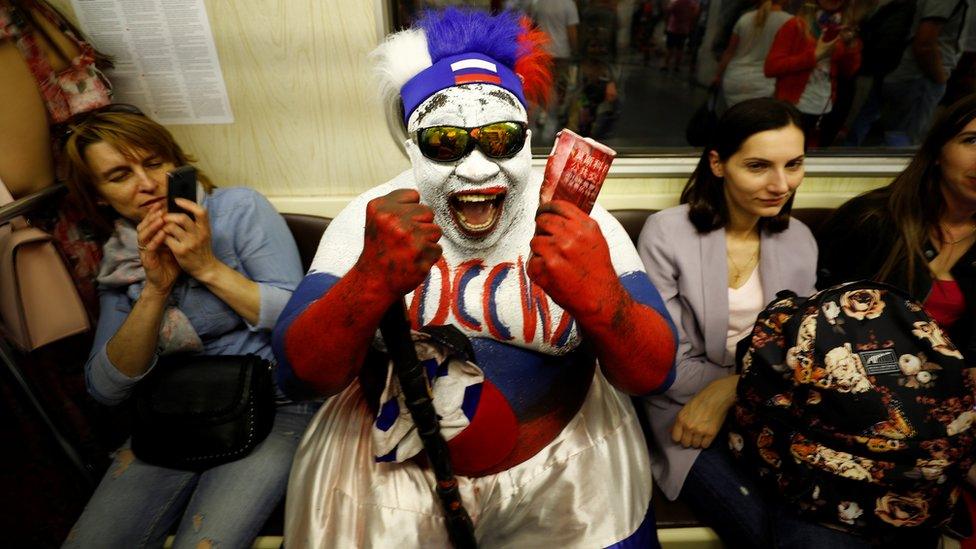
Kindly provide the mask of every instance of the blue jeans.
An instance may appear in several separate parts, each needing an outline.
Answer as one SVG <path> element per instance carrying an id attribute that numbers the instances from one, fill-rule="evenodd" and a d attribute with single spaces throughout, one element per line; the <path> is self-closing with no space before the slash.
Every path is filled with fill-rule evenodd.
<path id="1" fill-rule="evenodd" d="M 720 435 L 712 446 L 702 451 L 694 463 L 679 495 L 707 525 L 713 528 L 727 547 L 756 548 L 867 549 L 872 546 L 867 540 L 802 519 L 791 511 L 785 503 L 767 502 L 754 481 L 739 470 L 731 455 L 722 443 L 725 439 Z"/>
<path id="2" fill-rule="evenodd" d="M 892 147 L 906 147 L 920 144 L 930 126 L 934 112 L 946 89 L 946 85 L 937 83 L 923 76 L 911 80 L 896 82 L 885 82 L 882 87 L 882 115 L 885 131 L 885 145 Z"/>
<path id="3" fill-rule="evenodd" d="M 117 452 L 113 462 L 65 542 L 64 548 L 124 548 L 161 547 L 173 524 L 180 520 L 173 548 L 205 546 L 208 541 L 212 547 L 231 548 L 249 546 L 284 494 L 293 456 L 308 423 L 321 402 L 298 402 L 277 407 L 273 430 L 247 457 L 200 472 L 177 470 L 151 465 L 136 459 L 127 443 Z"/>
<path id="4" fill-rule="evenodd" d="M 662 549 L 657 534 L 655 515 L 653 509 L 653 505 L 649 504 L 646 515 L 642 523 L 637 530 L 625 539 L 606 548 L 607 549 Z"/>

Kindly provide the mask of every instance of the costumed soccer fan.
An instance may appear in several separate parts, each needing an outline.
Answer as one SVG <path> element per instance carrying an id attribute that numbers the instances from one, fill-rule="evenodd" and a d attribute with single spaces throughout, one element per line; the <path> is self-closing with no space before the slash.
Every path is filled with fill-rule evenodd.
<path id="1" fill-rule="evenodd" d="M 667 312 L 624 229 L 598 205 L 589 216 L 568 202 L 554 201 L 539 208 L 540 174 L 532 170 L 525 98 L 549 88 L 548 58 L 541 47 L 545 36 L 508 11 L 495 16 L 473 10 L 428 11 L 415 27 L 392 35 L 373 54 L 384 83 L 401 102 L 409 137 L 405 145 L 413 168 L 354 199 L 330 224 L 308 273 L 283 313 L 274 335 L 280 382 L 295 392 L 306 390 L 331 397 L 311 423 L 297 453 L 289 483 L 285 533 L 291 547 L 449 546 L 444 517 L 434 489 L 435 479 L 376 332 L 385 311 L 405 296 L 413 327 L 452 326 L 468 337 L 459 345 L 448 342 L 454 338 L 418 336 L 417 350 L 433 386 L 434 404 L 478 543 L 486 547 L 656 546 L 655 522 L 650 508 L 651 478 L 645 443 L 628 395 L 645 395 L 667 389 L 672 379 L 676 336 Z"/>

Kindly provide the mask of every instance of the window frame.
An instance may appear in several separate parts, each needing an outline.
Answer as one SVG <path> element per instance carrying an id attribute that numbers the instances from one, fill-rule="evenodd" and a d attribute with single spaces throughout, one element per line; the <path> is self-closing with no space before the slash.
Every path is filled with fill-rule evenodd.
<path id="1" fill-rule="evenodd" d="M 893 177 L 906 168 L 915 152 L 911 149 L 851 148 L 840 148 L 813 151 L 808 154 L 805 162 L 806 176 L 823 177 Z M 694 169 L 701 155 L 700 149 L 689 148 L 652 148 L 636 151 L 622 150 L 611 166 L 608 178 L 655 178 L 688 177 Z M 393 18 L 392 13 L 393 3 L 400 0 L 373 0 L 378 44 L 392 31 Z M 395 106 L 385 105 L 385 117 L 389 132 L 403 155 L 407 157 L 404 145 L 407 135 Z M 533 168 L 541 169 L 545 167 L 547 157 L 543 147 L 535 145 L 532 162 Z"/>

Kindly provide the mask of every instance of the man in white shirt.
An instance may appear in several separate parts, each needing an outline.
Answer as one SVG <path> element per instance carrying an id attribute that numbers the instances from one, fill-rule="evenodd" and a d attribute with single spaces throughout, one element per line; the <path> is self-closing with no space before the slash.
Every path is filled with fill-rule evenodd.
<path id="1" fill-rule="evenodd" d="M 536 0 L 533 4 L 530 12 L 540 28 L 548 34 L 551 40 L 548 49 L 557 61 L 568 60 L 575 56 L 577 52 L 577 29 L 579 22 L 579 16 L 577 8 L 573 0 Z"/>
<path id="2" fill-rule="evenodd" d="M 560 116 L 565 110 L 563 106 L 567 90 L 575 78 L 574 61 L 578 53 L 578 38 L 577 31 L 580 20 L 576 5 L 573 0 L 533 0 L 529 13 L 538 26 L 551 38 L 547 48 L 553 57 L 555 93 L 553 97 L 553 107 Z M 543 130 L 541 136 L 544 143 L 548 140 L 550 132 Z M 562 120 L 557 120 L 557 126 L 562 126 Z"/>
<path id="3" fill-rule="evenodd" d="M 968 29 L 967 16 L 973 0 L 918 0 L 911 31 L 911 39 L 903 54 L 901 62 L 895 70 L 885 77 L 882 93 L 886 145 L 893 146 L 918 145 L 928 130 L 935 108 L 945 92 L 946 84 L 962 53 L 961 43 L 973 29 Z"/>

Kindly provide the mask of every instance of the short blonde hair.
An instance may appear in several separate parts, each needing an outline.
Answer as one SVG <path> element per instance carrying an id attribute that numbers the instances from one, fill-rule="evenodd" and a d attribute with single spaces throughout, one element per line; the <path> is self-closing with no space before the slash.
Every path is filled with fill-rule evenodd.
<path id="1" fill-rule="evenodd" d="M 166 162 L 170 162 L 177 166 L 191 164 L 196 161 L 194 157 L 183 151 L 170 132 L 163 126 L 144 115 L 133 112 L 114 112 L 102 109 L 83 115 L 75 122 L 69 121 L 66 126 L 67 138 L 63 146 L 66 182 L 72 197 L 90 220 L 99 236 L 104 237 L 111 233 L 117 213 L 99 205 L 94 183 L 97 176 L 90 167 L 85 156 L 86 149 L 93 144 L 101 142 L 107 143 L 129 158 L 134 157 L 137 150 L 149 151 L 160 156 Z M 209 195 L 215 187 L 206 175 L 198 171 L 197 179 Z"/>

